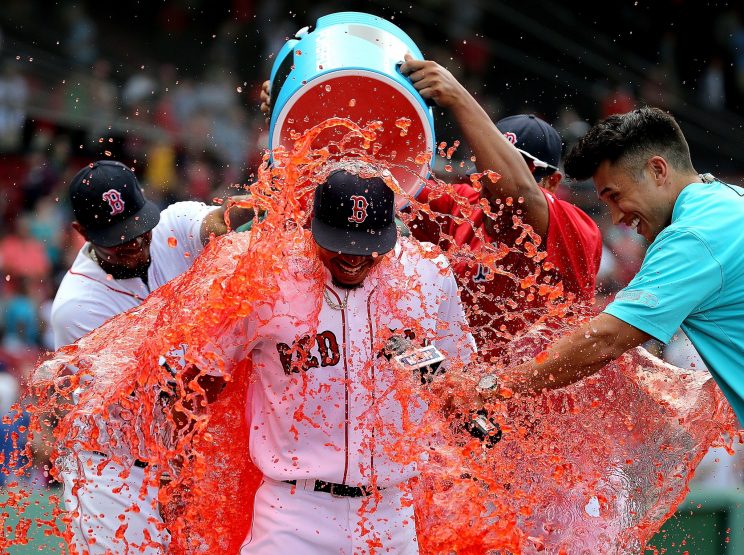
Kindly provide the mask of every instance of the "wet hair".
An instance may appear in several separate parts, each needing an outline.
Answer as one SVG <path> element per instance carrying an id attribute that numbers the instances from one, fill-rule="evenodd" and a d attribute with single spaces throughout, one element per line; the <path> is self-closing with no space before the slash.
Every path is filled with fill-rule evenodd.
<path id="1" fill-rule="evenodd" d="M 650 157 L 656 155 L 664 157 L 671 166 L 678 170 L 694 172 L 687 142 L 679 125 L 671 115 L 657 108 L 651 107 L 643 107 L 621 115 L 612 115 L 593 126 L 579 141 L 567 156 L 564 166 L 567 175 L 572 178 L 582 180 L 592 177 L 602 162 L 607 161 L 613 164 L 621 163 L 631 171 L 642 172 L 644 162 Z"/>

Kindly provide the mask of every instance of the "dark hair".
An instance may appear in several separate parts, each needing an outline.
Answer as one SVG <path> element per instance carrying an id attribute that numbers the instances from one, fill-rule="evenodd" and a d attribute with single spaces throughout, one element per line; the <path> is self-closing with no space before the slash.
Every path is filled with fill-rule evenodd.
<path id="1" fill-rule="evenodd" d="M 579 141 L 567 156 L 564 167 L 567 175 L 572 178 L 582 180 L 592 177 L 601 163 L 607 161 L 614 163 L 619 161 L 642 164 L 648 157 L 655 155 L 663 156 L 674 168 L 687 171 L 694 171 L 690 157 L 689 147 L 680 127 L 673 117 L 660 109 L 652 107 L 643 107 L 621 115 L 612 115 L 596 124 Z"/>

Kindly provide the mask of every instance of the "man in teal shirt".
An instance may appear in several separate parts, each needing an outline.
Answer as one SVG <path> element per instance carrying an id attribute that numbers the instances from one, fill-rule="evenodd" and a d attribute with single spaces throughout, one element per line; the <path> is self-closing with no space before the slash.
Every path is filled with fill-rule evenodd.
<path id="1" fill-rule="evenodd" d="M 685 331 L 734 409 L 740 422 L 744 423 L 744 242 L 744 189 L 719 181 L 709 174 L 699 175 L 693 167 L 686 139 L 674 118 L 659 109 L 647 107 L 622 115 L 611 116 L 594 126 L 567 157 L 564 168 L 570 176 L 580 179 L 593 178 L 599 196 L 608 206 L 615 224 L 625 223 L 651 242 L 640 270 L 631 282 L 602 313 L 549 347 L 546 356 L 507 370 L 496 379 L 485 380 L 482 389 L 525 393 L 562 387 L 594 373 L 627 350 L 655 338 L 667 344 L 680 327 Z"/>

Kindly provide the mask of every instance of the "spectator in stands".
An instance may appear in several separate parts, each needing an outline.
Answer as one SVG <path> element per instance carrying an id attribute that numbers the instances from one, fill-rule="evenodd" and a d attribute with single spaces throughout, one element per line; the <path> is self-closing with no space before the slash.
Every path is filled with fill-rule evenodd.
<path id="1" fill-rule="evenodd" d="M 50 194 L 58 182 L 58 177 L 50 160 L 45 150 L 38 148 L 31 151 L 27 157 L 28 165 L 28 171 L 24 180 L 21 185 L 22 191 L 22 200 L 21 209 L 25 212 L 33 212 L 36 208 L 37 202 L 42 198 Z"/>
<path id="2" fill-rule="evenodd" d="M 98 55 L 97 38 L 97 26 L 95 22 L 85 11 L 84 5 L 79 2 L 68 2 L 64 8 L 64 15 L 67 25 L 67 34 L 65 42 L 65 49 L 70 59 L 79 66 L 88 67 L 94 62 Z"/>
<path id="3" fill-rule="evenodd" d="M 12 352 L 19 352 L 30 347 L 35 349 L 39 343 L 39 330 L 38 307 L 30 294 L 28 278 L 12 279 L 13 284 L 10 289 L 10 293 L 4 304 L 4 317 L 5 327 L 2 345 L 5 350 Z"/>
<path id="4" fill-rule="evenodd" d="M 4 63 L 0 77 L 0 152 L 15 152 L 21 145 L 22 134 L 26 118 L 26 108 L 29 93 L 26 79 L 21 73 L 17 62 L 8 60 Z"/>
<path id="5" fill-rule="evenodd" d="M 62 266 L 62 241 L 65 236 L 59 232 L 67 226 L 67 215 L 59 200 L 50 195 L 42 198 L 38 203 L 32 217 L 28 219 L 29 230 L 32 237 L 44 245 L 48 259 L 53 268 L 58 269 Z"/>
<path id="6" fill-rule="evenodd" d="M 14 480 L 13 471 L 23 467 L 27 461 L 24 451 L 27 439 L 25 429 L 28 425 L 29 419 L 28 415 L 24 412 L 19 413 L 11 407 L 18 402 L 20 389 L 18 379 L 10 374 L 4 364 L 0 363 L 0 487 Z"/>
<path id="7" fill-rule="evenodd" d="M 89 109 L 88 141 L 96 141 L 101 138 L 109 138 L 111 127 L 117 117 L 118 97 L 116 86 L 111 77 L 111 64 L 108 60 L 100 58 L 94 63 L 92 74 L 88 83 Z"/>
<path id="8" fill-rule="evenodd" d="M 28 222 L 26 218 L 19 218 L 16 222 L 15 232 L 10 232 L 0 240 L 0 269 L 4 275 L 11 275 L 36 279 L 42 279 L 49 275 L 51 266 L 47 252 L 44 244 L 31 236 Z"/>

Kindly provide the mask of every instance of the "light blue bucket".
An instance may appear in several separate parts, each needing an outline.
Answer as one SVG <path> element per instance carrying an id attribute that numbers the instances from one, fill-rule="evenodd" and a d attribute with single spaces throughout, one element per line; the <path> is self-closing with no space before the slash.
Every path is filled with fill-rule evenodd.
<path id="1" fill-rule="evenodd" d="M 376 119 L 383 123 L 384 133 L 379 134 L 380 154 L 392 162 L 392 171 L 403 189 L 415 196 L 429 174 L 429 166 L 434 156 L 436 143 L 432 111 L 407 78 L 400 73 L 399 66 L 408 51 L 415 59 L 423 59 L 423 55 L 408 35 L 391 22 L 369 14 L 354 12 L 339 12 L 319 18 L 313 29 L 303 28 L 279 50 L 271 72 L 272 110 L 269 133 L 269 145 L 272 150 L 280 145 L 291 146 L 290 128 L 300 134 L 306 129 L 332 116 L 347 117 L 360 125 Z"/>

